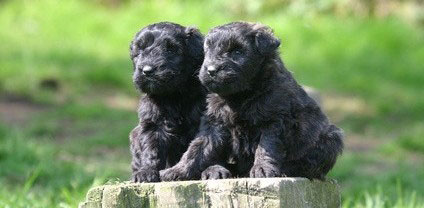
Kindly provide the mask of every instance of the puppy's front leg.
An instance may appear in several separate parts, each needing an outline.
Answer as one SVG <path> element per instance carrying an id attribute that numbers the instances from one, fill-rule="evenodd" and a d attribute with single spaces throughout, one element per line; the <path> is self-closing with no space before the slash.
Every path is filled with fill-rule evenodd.
<path id="1" fill-rule="evenodd" d="M 232 177 L 232 175 L 230 171 L 223 166 L 218 164 L 216 165 L 210 166 L 201 173 L 201 179 L 204 180 L 224 179 Z"/>
<path id="2" fill-rule="evenodd" d="M 187 151 L 183 155 L 180 161 L 174 166 L 170 168 L 160 171 L 160 177 L 162 181 L 185 180 L 196 179 L 200 179 L 201 174 L 203 170 L 212 165 L 221 163 L 225 161 L 225 149 L 227 145 L 226 143 L 228 140 L 224 134 L 221 128 L 217 126 L 213 126 L 206 124 L 202 124 L 200 131 L 196 139 L 191 142 Z"/>
<path id="3" fill-rule="evenodd" d="M 152 131 L 144 131 L 142 126 L 139 125 L 131 132 L 130 137 L 132 157 L 132 182 L 156 182 L 160 181 L 159 174 L 159 170 L 165 167 L 166 154 L 167 148 L 165 147 L 163 139 L 160 138 L 161 133 Z"/>
<path id="4" fill-rule="evenodd" d="M 281 168 L 283 159 L 284 159 L 285 153 L 283 148 L 283 144 L 277 132 L 280 131 L 263 131 L 257 148 L 255 154 L 255 158 L 254 163 L 250 171 L 250 177 L 254 178 L 277 177 L 282 176 Z"/>

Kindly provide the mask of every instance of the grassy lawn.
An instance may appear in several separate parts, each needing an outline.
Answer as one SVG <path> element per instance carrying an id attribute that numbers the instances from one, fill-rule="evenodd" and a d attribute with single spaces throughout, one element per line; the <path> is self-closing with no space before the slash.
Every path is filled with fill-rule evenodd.
<path id="1" fill-rule="evenodd" d="M 236 20 L 258 21 L 270 25 L 282 40 L 281 55 L 285 63 L 300 83 L 316 88 L 322 93 L 324 110 L 334 122 L 345 130 L 346 150 L 329 176 L 338 180 L 342 190 L 344 207 L 424 207 L 424 31 L 422 26 L 410 25 L 394 18 L 376 19 L 342 18 L 324 15 L 301 16 L 289 15 L 278 11 L 263 15 L 244 15 L 223 9 L 218 1 L 147 1 L 140 3 L 126 4 L 120 7 L 103 7 L 80 0 L 65 1 L 40 0 L 36 1 L 0 1 L 0 207 L 76 207 L 91 186 L 111 182 L 128 180 L 130 173 L 130 155 L 128 145 L 128 133 L 137 124 L 136 106 L 138 94 L 131 84 L 131 65 L 128 53 L 129 43 L 136 31 L 149 23 L 166 20 L 199 27 L 204 34 L 213 26 Z M 214 12 L 205 11 L 205 6 Z"/>

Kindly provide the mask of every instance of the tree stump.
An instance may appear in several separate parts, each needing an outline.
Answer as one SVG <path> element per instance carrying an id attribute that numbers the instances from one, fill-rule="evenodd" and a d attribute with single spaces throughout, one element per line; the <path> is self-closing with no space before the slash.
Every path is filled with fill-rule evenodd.
<path id="1" fill-rule="evenodd" d="M 287 208 L 292 207 L 296 208 L 335 207 L 340 207 L 341 202 L 339 189 L 337 183 L 333 180 L 322 181 L 316 180 L 310 181 L 309 179 L 301 178 L 241 178 L 239 179 L 232 179 L 197 181 L 165 182 L 157 183 L 141 183 L 137 184 L 128 182 L 119 184 L 101 186 L 92 188 L 87 194 L 85 202 L 80 203 L 79 208 L 107 208 L 174 207 L 243 207 L 282 207 Z"/>

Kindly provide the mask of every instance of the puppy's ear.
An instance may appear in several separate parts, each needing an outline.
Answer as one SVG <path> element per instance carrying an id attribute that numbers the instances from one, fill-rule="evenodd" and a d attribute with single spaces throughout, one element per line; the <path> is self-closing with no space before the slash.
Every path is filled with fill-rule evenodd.
<path id="1" fill-rule="evenodd" d="M 185 32 L 188 38 L 190 37 L 194 37 L 197 36 L 202 37 L 202 35 L 198 29 L 194 27 L 187 27 L 185 30 Z"/>
<path id="2" fill-rule="evenodd" d="M 134 42 L 134 41 L 133 39 L 130 43 L 130 45 L 129 50 L 131 59 L 132 59 L 137 56 L 135 49 Z"/>
<path id="3" fill-rule="evenodd" d="M 139 55 L 137 49 L 136 44 L 135 46 L 136 42 L 136 41 L 141 32 L 142 31 L 140 31 L 136 33 L 133 39 L 130 43 L 130 48 L 129 46 L 130 54 L 131 59 L 132 59 L 137 56 Z"/>
<path id="4" fill-rule="evenodd" d="M 189 55 L 197 61 L 195 62 L 199 62 L 201 63 L 196 63 L 201 65 L 204 57 L 203 46 L 204 37 L 203 36 L 197 28 L 193 27 L 188 27 L 185 29 L 187 45 Z"/>
<path id="5" fill-rule="evenodd" d="M 281 41 L 277 39 L 273 34 L 271 30 L 271 29 L 264 27 L 260 27 L 254 31 L 254 43 L 256 47 L 261 54 L 266 55 L 270 53 L 275 51 L 279 46 Z"/>

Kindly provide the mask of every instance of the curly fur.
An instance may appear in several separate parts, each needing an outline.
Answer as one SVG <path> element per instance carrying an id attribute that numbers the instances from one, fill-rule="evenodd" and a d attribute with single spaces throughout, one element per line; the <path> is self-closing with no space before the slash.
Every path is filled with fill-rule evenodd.
<path id="1" fill-rule="evenodd" d="M 277 177 L 281 176 L 300 177 L 323 179 L 335 163 L 337 157 L 343 150 L 342 130 L 331 124 L 315 101 L 307 95 L 302 87 L 298 85 L 291 74 L 285 67 L 279 56 L 278 49 L 280 42 L 268 27 L 262 25 L 242 22 L 236 22 L 213 28 L 206 37 L 204 45 L 205 51 L 205 58 L 199 76 L 202 83 L 210 92 L 207 98 L 207 111 L 202 119 L 199 132 L 179 162 L 173 167 L 159 172 L 163 181 L 171 180 L 206 179 L 226 178 L 231 176 L 240 177 Z"/>
<path id="2" fill-rule="evenodd" d="M 159 182 L 159 170 L 169 167 L 177 163 L 198 130 L 201 115 L 205 109 L 205 91 L 198 80 L 197 75 L 203 60 L 204 55 L 202 46 L 204 38 L 196 28 L 186 28 L 177 24 L 166 22 L 162 22 L 147 26 L 139 31 L 135 36 L 130 47 L 130 52 L 134 67 L 133 80 L 136 87 L 145 94 L 141 97 L 138 111 L 139 123 L 130 134 L 130 138 L 132 157 L 132 181 L 137 182 Z M 145 70 L 147 65 L 150 71 Z"/>

